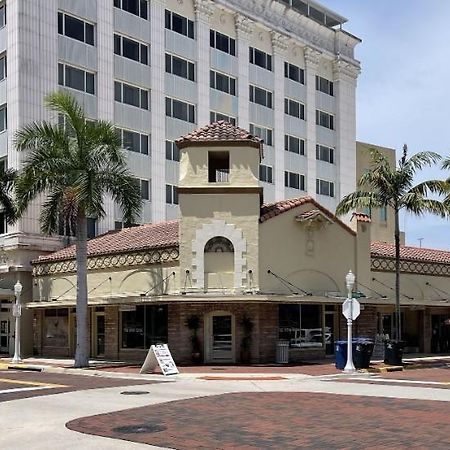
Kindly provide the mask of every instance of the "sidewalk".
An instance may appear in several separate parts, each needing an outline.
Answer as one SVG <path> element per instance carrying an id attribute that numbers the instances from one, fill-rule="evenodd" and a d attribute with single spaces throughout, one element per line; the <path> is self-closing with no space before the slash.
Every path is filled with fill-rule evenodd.
<path id="1" fill-rule="evenodd" d="M 232 378 L 239 379 L 245 376 L 252 377 L 282 376 L 287 377 L 299 375 L 314 376 L 339 375 L 343 372 L 335 368 L 334 360 L 327 359 L 316 361 L 306 361 L 300 364 L 276 365 L 278 364 L 256 365 L 202 365 L 178 366 L 181 375 L 196 377 L 208 377 L 212 379 Z M 1 357 L 0 362 L 0 370 L 14 369 L 19 370 L 30 370 L 52 372 L 65 372 L 89 375 L 98 375 L 130 378 L 154 376 L 162 376 L 158 373 L 143 375 L 139 374 L 140 365 L 133 365 L 118 361 L 96 360 L 90 360 L 90 368 L 78 369 L 73 368 L 74 360 L 70 358 L 38 358 L 34 357 L 24 358 L 22 362 L 18 364 L 11 363 L 11 358 Z M 362 369 L 363 372 L 384 372 L 446 366 L 450 367 L 450 355 L 405 355 L 402 366 L 389 366 L 380 361 L 372 361 L 370 369 Z"/>

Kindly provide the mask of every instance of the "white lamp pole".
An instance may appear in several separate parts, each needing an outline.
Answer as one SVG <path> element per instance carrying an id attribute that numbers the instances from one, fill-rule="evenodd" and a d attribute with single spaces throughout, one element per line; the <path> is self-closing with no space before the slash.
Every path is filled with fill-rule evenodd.
<path id="1" fill-rule="evenodd" d="M 20 297 L 22 290 L 22 284 L 18 280 L 14 286 L 14 290 L 15 296 L 16 301 L 13 307 L 13 314 L 15 318 L 15 352 L 14 356 L 12 360 L 13 363 L 18 363 L 21 361 L 20 354 L 20 326 L 21 310 Z"/>
<path id="2" fill-rule="evenodd" d="M 347 300 L 350 304 L 350 312 L 347 319 L 347 361 L 344 370 L 346 372 L 355 372 L 356 370 L 353 362 L 352 347 L 352 327 L 353 307 L 353 303 L 352 292 L 355 281 L 355 276 L 350 269 L 346 276 Z"/>

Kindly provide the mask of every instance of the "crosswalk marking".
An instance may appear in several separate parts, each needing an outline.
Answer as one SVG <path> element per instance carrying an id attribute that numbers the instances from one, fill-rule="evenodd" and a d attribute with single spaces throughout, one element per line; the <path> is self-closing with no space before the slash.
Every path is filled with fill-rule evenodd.
<path id="1" fill-rule="evenodd" d="M 19 380 L 8 378 L 0 378 L 0 383 L 6 383 L 24 385 L 32 386 L 36 386 L 39 388 L 45 387 L 52 388 L 57 388 L 68 387 L 67 385 L 57 384 L 50 383 L 46 382 L 31 381 Z"/>

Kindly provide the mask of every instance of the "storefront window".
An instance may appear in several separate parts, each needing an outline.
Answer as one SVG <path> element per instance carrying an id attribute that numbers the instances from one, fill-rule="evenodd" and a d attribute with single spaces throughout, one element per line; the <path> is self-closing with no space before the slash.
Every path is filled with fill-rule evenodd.
<path id="1" fill-rule="evenodd" d="M 50 347 L 68 347 L 68 309 L 64 308 L 65 309 L 47 309 L 44 314 L 43 329 L 43 346 Z"/>
<path id="2" fill-rule="evenodd" d="M 167 306 L 159 305 L 138 305 L 134 311 L 122 311 L 122 348 L 147 349 L 152 345 L 158 343 L 167 343 Z"/>
<path id="3" fill-rule="evenodd" d="M 324 343 L 322 324 L 322 306 L 310 304 L 285 304 L 279 306 L 279 338 L 289 340 L 290 342 L 290 347 L 297 348 L 322 348 Z M 325 328 L 325 342 L 331 338 L 331 332 Z"/>

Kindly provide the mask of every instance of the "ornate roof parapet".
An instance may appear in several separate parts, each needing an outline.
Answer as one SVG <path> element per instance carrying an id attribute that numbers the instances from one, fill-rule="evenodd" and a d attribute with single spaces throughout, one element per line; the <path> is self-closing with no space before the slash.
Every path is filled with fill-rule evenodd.
<path id="1" fill-rule="evenodd" d="M 275 31 L 271 31 L 271 35 L 272 45 L 274 53 L 278 53 L 280 54 L 284 53 L 288 49 L 289 43 L 289 38 L 286 36 Z"/>
<path id="2" fill-rule="evenodd" d="M 208 22 L 214 13 L 214 8 L 215 8 L 212 1 L 208 0 L 194 0 L 194 9 L 197 19 L 198 20 L 202 20 Z"/>
<path id="3" fill-rule="evenodd" d="M 238 35 L 249 37 L 253 32 L 254 28 L 254 22 L 247 17 L 239 13 L 235 13 L 235 21 L 236 31 Z"/>
<path id="4" fill-rule="evenodd" d="M 444 264 L 440 263 L 404 260 L 400 260 L 400 270 L 402 273 L 406 273 L 422 275 L 448 277 L 450 276 L 450 264 Z M 371 255 L 371 270 L 379 272 L 395 272 L 395 259 L 393 258 L 380 257 Z"/>
<path id="5" fill-rule="evenodd" d="M 307 46 L 307 47 L 304 48 L 304 57 L 306 65 L 315 68 L 318 66 L 320 59 L 321 53 L 313 48 Z"/>
<path id="6" fill-rule="evenodd" d="M 343 76 L 347 77 L 353 80 L 356 80 L 361 72 L 361 68 L 357 65 L 348 62 L 344 60 L 338 56 L 333 62 L 333 75 L 335 80 L 339 80 Z"/>

